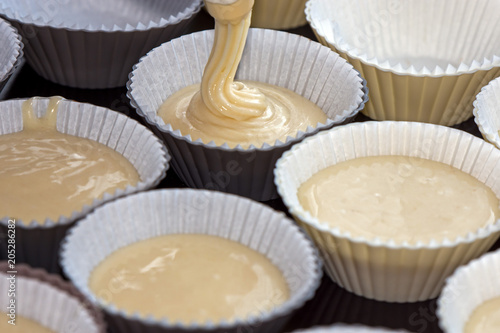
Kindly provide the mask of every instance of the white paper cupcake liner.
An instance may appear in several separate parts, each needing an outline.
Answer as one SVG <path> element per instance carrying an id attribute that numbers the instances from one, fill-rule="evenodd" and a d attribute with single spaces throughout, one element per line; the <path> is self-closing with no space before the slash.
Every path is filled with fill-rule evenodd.
<path id="1" fill-rule="evenodd" d="M 266 206 L 245 198 L 213 191 L 186 189 L 177 189 L 146 192 L 120 199 L 95 210 L 68 232 L 61 249 L 61 264 L 65 273 L 82 293 L 93 303 L 103 307 L 107 314 L 110 325 L 122 332 L 205 332 L 241 332 L 249 328 L 256 332 L 277 332 L 284 323 L 293 310 L 297 309 L 313 296 L 318 286 L 321 275 L 321 267 L 316 250 L 312 244 L 293 222 L 282 213 L 273 210 Z M 213 235 L 239 242 L 263 254 L 281 270 L 290 288 L 290 299 L 281 305 L 268 312 L 242 320 L 238 319 L 234 322 L 184 324 L 150 318 L 141 318 L 138 314 L 128 315 L 112 305 L 107 305 L 95 296 L 88 286 L 88 280 L 91 272 L 100 262 L 117 249 L 135 242 L 162 235 L 179 233 L 192 233 Z"/>
<path id="2" fill-rule="evenodd" d="M 23 44 L 21 41 L 21 36 L 16 32 L 18 31 L 8 23 L 2 19 L 0 19 L 0 94 L 12 75 L 21 63 L 23 56 Z"/>
<path id="3" fill-rule="evenodd" d="M 255 0 L 252 12 L 252 18 L 251 25 L 252 27 L 272 29 L 290 29 L 305 25 L 307 22 L 304 11 L 305 9 L 306 0 Z"/>
<path id="4" fill-rule="evenodd" d="M 500 137 L 499 133 L 500 127 L 500 77 L 491 81 L 489 84 L 482 88 L 481 92 L 477 96 L 473 104 L 474 108 L 473 112 L 475 119 L 474 119 L 484 139 L 493 144 L 498 148 L 500 148 Z"/>
<path id="5" fill-rule="evenodd" d="M 438 300 L 438 306 L 437 315 L 439 320 L 439 324 L 444 333 L 462 333 L 470 316 L 477 307 L 483 303 L 489 300 L 500 296 L 500 250 L 486 254 L 464 266 L 457 269 L 453 275 L 447 279 L 446 284 Z"/>
<path id="6" fill-rule="evenodd" d="M 16 218 L 16 262 L 26 262 L 35 267 L 42 267 L 50 271 L 58 271 L 57 255 L 60 243 L 67 229 L 77 220 L 101 204 L 132 193 L 149 189 L 157 185 L 165 176 L 170 157 L 161 141 L 146 128 L 134 120 L 114 111 L 89 104 L 76 102 L 63 99 L 59 104 L 57 122 L 57 130 L 62 133 L 90 139 L 101 143 L 116 151 L 129 160 L 139 173 L 140 182 L 133 186 L 117 190 L 113 193 L 105 193 L 102 199 L 95 199 L 91 205 L 82 207 L 81 211 L 75 211 L 69 216 L 60 216 L 56 222 L 50 219 L 43 221 L 22 221 Z M 0 135 L 22 131 L 23 126 L 22 117 L 22 105 L 25 99 L 17 99 L 0 102 Z M 45 114 L 50 98 L 34 98 L 33 107 L 38 117 Z M 0 230 L 6 235 L 9 217 L 0 217 Z M 7 259 L 7 242 L 0 242 L 0 259 Z M 43 225 L 37 222 L 45 222 Z"/>
<path id="7" fill-rule="evenodd" d="M 32 320 L 57 333 L 65 333 L 69 332 L 80 333 L 106 333 L 106 325 L 100 311 L 86 301 L 82 294 L 72 285 L 57 275 L 50 274 L 40 269 L 34 269 L 24 264 L 16 265 L 14 272 L 6 262 L 0 262 L 0 304 L 2 312 L 6 312 L 11 299 L 15 299 L 15 314 Z M 10 281 L 11 275 L 15 275 L 15 298 L 9 298 Z M 10 320 L 5 315 L 1 320 Z"/>
<path id="8" fill-rule="evenodd" d="M 288 137 L 286 142 L 277 141 L 260 147 L 251 146 L 247 149 L 240 147 L 230 148 L 225 144 L 217 147 L 213 142 L 206 144 L 199 140 L 193 141 L 189 135 L 183 135 L 166 123 L 157 115 L 157 111 L 165 100 L 173 93 L 186 86 L 201 82 L 203 71 L 209 56 L 213 40 L 213 30 L 194 33 L 168 42 L 148 53 L 134 68 L 128 84 L 128 96 L 138 113 L 165 142 L 173 157 L 172 166 L 182 181 L 191 187 L 213 189 L 238 194 L 262 201 L 278 197 L 272 179 L 272 170 L 278 157 L 294 143 L 317 132 L 351 120 L 363 107 L 367 99 L 367 91 L 364 81 L 354 69 L 335 53 L 320 44 L 299 36 L 279 31 L 260 29 L 250 29 L 245 50 L 235 79 L 255 80 L 281 86 L 292 90 L 314 102 L 327 114 L 329 119 L 326 124 L 307 129 L 306 133 L 298 132 L 296 137 Z"/>
<path id="9" fill-rule="evenodd" d="M 297 197 L 297 190 L 300 185 L 320 170 L 345 160 L 367 156 L 399 155 L 421 157 L 451 165 L 487 184 L 500 199 L 500 180 L 497 176 L 500 171 L 500 151 L 490 144 L 463 131 L 431 124 L 386 121 L 358 123 L 340 127 L 318 134 L 296 145 L 278 161 L 275 171 L 275 181 L 279 193 L 290 212 L 312 237 L 322 253 L 329 276 L 342 287 L 356 294 L 372 299 L 395 302 L 415 302 L 437 297 L 445 279 L 459 266 L 480 255 L 489 249 L 500 235 L 500 219 L 493 224 L 453 239 L 436 239 L 427 243 L 419 242 L 415 244 L 399 243 L 394 240 L 384 241 L 378 238 L 366 239 L 329 226 L 313 217 L 301 207 Z"/>
<path id="10" fill-rule="evenodd" d="M 333 326 L 325 327 L 317 327 L 309 329 L 293 331 L 293 332 L 298 333 L 404 333 L 408 331 L 400 330 L 391 330 L 383 328 L 374 328 L 358 325 L 350 325 L 338 324 Z"/>
<path id="11" fill-rule="evenodd" d="M 370 92 L 370 101 L 363 113 L 376 120 L 400 120 L 430 122 L 445 125 L 456 125 L 472 116 L 472 102 L 482 86 L 492 79 L 500 75 L 500 52 L 497 46 L 500 42 L 500 33 L 497 28 L 499 5 L 493 1 L 442 1 L 438 4 L 430 0 L 413 0 L 404 2 L 385 0 L 370 1 L 366 0 L 334 0 L 309 0 L 306 6 L 306 17 L 321 43 L 337 51 L 358 69 L 367 81 Z M 427 8 L 434 8 L 431 14 Z"/>
<path id="12" fill-rule="evenodd" d="M 105 1 L 93 0 L 89 1 L 67 0 L 46 1 L 28 0 L 10 0 L 0 3 L 0 13 L 9 19 L 23 37 L 27 61 L 37 73 L 46 79 L 64 85 L 80 88 L 110 88 L 125 85 L 133 65 L 147 52 L 162 43 L 185 33 L 191 20 L 200 9 L 202 4 L 202 0 L 180 0 L 164 1 L 160 0 L 132 1 L 117 0 Z"/>

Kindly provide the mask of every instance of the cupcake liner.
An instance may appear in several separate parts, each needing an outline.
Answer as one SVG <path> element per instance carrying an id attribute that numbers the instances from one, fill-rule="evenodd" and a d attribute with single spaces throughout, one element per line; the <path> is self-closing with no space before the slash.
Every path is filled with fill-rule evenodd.
<path id="1" fill-rule="evenodd" d="M 404 333 L 408 331 L 400 330 L 392 330 L 381 328 L 372 328 L 364 326 L 358 325 L 350 325 L 339 324 L 328 327 L 317 327 L 309 329 L 293 331 L 299 333 L 322 333 L 320 332 L 329 333 L 392 333 L 390 332 L 397 333 Z"/>
<path id="2" fill-rule="evenodd" d="M 255 332 L 277 332 L 287 319 L 291 312 L 301 306 L 312 297 L 319 284 L 321 273 L 321 266 L 315 249 L 310 242 L 288 218 L 266 206 L 241 197 L 213 191 L 186 189 L 177 189 L 146 192 L 124 198 L 97 209 L 69 231 L 61 250 L 61 264 L 65 273 L 82 293 L 93 303 L 103 307 L 107 314 L 111 326 L 122 332 L 241 332 L 245 329 L 251 329 Z M 142 318 L 137 314 L 129 315 L 112 305 L 107 305 L 95 296 L 88 286 L 89 275 L 96 266 L 111 253 L 119 248 L 138 241 L 162 235 L 180 233 L 192 233 L 213 235 L 239 242 L 263 254 L 281 270 L 290 288 L 290 299 L 283 304 L 268 312 L 245 319 L 237 319 L 234 323 L 223 321 L 216 324 L 210 322 L 185 324 L 178 322 L 171 322 L 166 318 L 157 321 L 151 317 Z"/>
<path id="3" fill-rule="evenodd" d="M 258 147 L 252 146 L 246 149 L 239 146 L 230 149 L 226 144 L 217 147 L 213 142 L 205 144 L 199 140 L 193 141 L 189 135 L 185 136 L 167 124 L 157 115 L 157 111 L 162 104 L 171 94 L 188 85 L 201 82 L 203 71 L 209 56 L 214 35 L 213 30 L 194 33 L 166 43 L 150 52 L 135 66 L 128 83 L 128 96 L 139 115 L 143 117 L 156 134 L 164 140 L 173 157 L 172 166 L 182 181 L 191 187 L 213 189 L 238 194 L 262 201 L 278 197 L 272 179 L 272 169 L 278 157 L 293 144 L 305 137 L 327 128 L 350 121 L 363 107 L 367 99 L 367 90 L 364 81 L 354 69 L 335 53 L 317 43 L 296 35 L 272 30 L 250 29 L 245 50 L 235 79 L 242 79 L 260 81 L 288 88 L 316 103 L 328 115 L 329 121 L 314 128 L 308 128 L 306 133 L 300 132 L 293 138 L 289 136 L 285 142 L 278 141 Z"/>
<path id="4" fill-rule="evenodd" d="M 0 262 L 0 306 L 6 310 L 10 301 L 9 295 L 9 278 L 15 275 L 16 292 L 15 293 L 16 315 L 30 319 L 56 332 L 93 333 L 106 333 L 106 326 L 101 312 L 87 302 L 81 293 L 72 285 L 56 275 L 50 274 L 41 269 L 35 269 L 23 264 L 16 265 L 14 270 L 9 268 L 8 262 Z"/>
<path id="5" fill-rule="evenodd" d="M 252 18 L 251 25 L 252 27 L 272 29 L 290 29 L 305 25 L 307 22 L 304 11 L 307 0 L 275 0 L 271 1 L 265 0 L 255 0 L 252 12 Z"/>
<path id="6" fill-rule="evenodd" d="M 500 8 L 492 1 L 471 2 L 466 0 L 442 2 L 438 5 L 429 0 L 421 1 L 413 0 L 402 3 L 386 0 L 371 1 L 365 0 L 350 1 L 344 0 L 329 1 L 323 0 L 309 0 L 306 6 L 306 17 L 321 43 L 337 51 L 352 64 L 366 78 L 370 92 L 370 101 L 363 112 L 371 118 L 379 120 L 400 120 L 428 122 L 451 126 L 464 121 L 472 116 L 472 102 L 482 86 L 500 74 L 500 54 L 496 46 L 500 41 L 500 34 L 495 27 L 497 22 L 496 14 Z M 430 7 L 434 8 L 433 13 L 427 12 Z"/>
<path id="7" fill-rule="evenodd" d="M 57 255 L 60 242 L 68 228 L 77 220 L 98 206 L 104 203 L 126 195 L 151 188 L 157 185 L 165 176 L 168 165 L 169 156 L 163 144 L 147 129 L 134 120 L 114 111 L 89 104 L 76 102 L 63 99 L 59 104 L 57 124 L 57 130 L 60 132 L 97 141 L 117 151 L 130 161 L 139 173 L 140 182 L 134 186 L 128 186 L 124 190 L 119 189 L 112 193 L 105 193 L 102 199 L 95 199 L 90 206 L 84 206 L 81 211 L 75 211 L 69 216 L 60 216 L 56 222 L 48 218 L 44 221 L 22 221 L 16 218 L 16 262 L 26 262 L 33 266 L 41 267 L 54 272 L 58 271 Z M 25 99 L 17 99 L 0 102 L 0 135 L 22 131 L 23 126 L 22 119 L 22 105 Z M 33 107 L 38 117 L 45 114 L 50 98 L 34 98 Z M 0 231 L 7 235 L 9 216 L 0 218 Z M 0 242 L 0 258 L 7 259 L 7 242 Z M 37 222 L 45 222 L 43 225 Z"/>
<path id="8" fill-rule="evenodd" d="M 500 198 L 500 182 L 497 176 L 500 166 L 500 152 L 493 146 L 463 131 L 431 124 L 386 121 L 359 123 L 333 129 L 316 135 L 295 146 L 278 161 L 275 171 L 275 182 L 282 198 L 289 211 L 311 236 L 322 253 L 329 276 L 342 287 L 356 294 L 372 299 L 395 302 L 415 302 L 437 297 L 445 279 L 459 266 L 480 255 L 489 249 L 500 235 L 500 219 L 493 224 L 453 239 L 435 239 L 427 243 L 420 241 L 414 244 L 392 240 L 384 241 L 379 238 L 367 239 L 330 227 L 313 217 L 301 207 L 297 197 L 297 188 L 315 173 L 331 165 L 350 159 L 367 156 L 399 155 L 425 158 L 451 165 L 471 175 L 491 188 L 496 195 Z"/>
<path id="9" fill-rule="evenodd" d="M 22 63 L 23 55 L 23 43 L 21 42 L 21 38 L 14 28 L 4 20 L 0 19 L 0 90 L 0 94 L 12 75 L 20 65 Z"/>
<path id="10" fill-rule="evenodd" d="M 439 320 L 439 324 L 444 333 L 456 333 L 463 332 L 466 324 L 470 316 L 477 307 L 483 303 L 489 300 L 500 296 L 500 281 L 498 277 L 500 273 L 500 251 L 498 251 L 486 254 L 464 266 L 457 269 L 453 275 L 447 279 L 446 284 L 438 300 L 438 306 L 437 315 Z"/>
<path id="11" fill-rule="evenodd" d="M 473 112 L 475 119 L 474 119 L 484 139 L 493 144 L 498 148 L 500 148 L 500 137 L 499 133 L 500 127 L 500 77 L 491 81 L 489 84 L 482 88 L 481 92 L 477 96 L 473 104 L 474 108 Z"/>
<path id="12" fill-rule="evenodd" d="M 104 2 L 96 0 L 82 2 L 74 0 L 38 1 L 34 0 L 10 1 L 0 3 L 0 13 L 10 20 L 23 37 L 27 61 L 40 76 L 56 83 L 78 88 L 111 88 L 125 85 L 132 66 L 148 51 L 164 42 L 181 35 L 186 31 L 191 20 L 200 9 L 202 4 L 202 0 L 178 0 L 170 1 L 152 0 L 139 2 L 118 0 Z"/>

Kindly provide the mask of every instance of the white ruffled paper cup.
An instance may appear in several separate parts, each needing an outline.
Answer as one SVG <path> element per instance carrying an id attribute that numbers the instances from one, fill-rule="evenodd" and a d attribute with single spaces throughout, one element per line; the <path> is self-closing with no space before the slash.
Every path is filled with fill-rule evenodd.
<path id="1" fill-rule="evenodd" d="M 472 103 L 479 90 L 492 79 L 500 75 L 500 31 L 497 26 L 500 3 L 493 1 L 446 0 L 437 3 L 431 0 L 394 1 L 390 0 L 309 0 L 306 6 L 306 17 L 319 40 L 338 52 L 350 62 L 366 78 L 370 93 L 370 100 L 363 112 L 372 119 L 387 120 L 419 121 L 451 126 L 463 122 L 472 116 Z"/>
<path id="2" fill-rule="evenodd" d="M 167 98 L 180 89 L 192 84 L 200 83 L 205 65 L 208 59 L 214 35 L 213 30 L 198 32 L 168 42 L 148 53 L 134 68 L 128 84 L 128 95 L 132 104 L 157 135 L 163 139 L 172 155 L 172 166 L 179 177 L 188 187 L 211 189 L 237 194 L 261 201 L 269 200 L 277 197 L 272 173 L 276 160 L 293 144 L 319 131 L 350 121 L 363 108 L 367 98 L 366 83 L 353 68 L 335 53 L 320 44 L 300 36 L 274 30 L 250 29 L 244 53 L 236 76 L 237 80 L 252 80 L 272 84 L 290 89 L 317 104 L 329 116 L 327 122 L 307 129 L 306 133 L 299 131 L 295 137 L 288 137 L 286 142 L 276 141 L 259 147 L 251 146 L 245 149 L 240 146 L 230 148 L 225 144 L 217 147 L 214 142 L 204 143 L 199 140 L 193 141 L 189 135 L 184 135 L 165 122 L 156 113 Z"/>
<path id="3" fill-rule="evenodd" d="M 35 269 L 23 264 L 16 265 L 14 270 L 9 268 L 8 262 L 2 261 L 0 265 L 0 305 L 2 312 L 6 312 L 8 316 L 3 316 L 2 320 L 11 320 L 11 310 L 16 316 L 21 316 L 31 320 L 57 333 L 106 333 L 106 326 L 102 314 L 95 306 L 91 305 L 75 287 L 57 275 L 49 274 L 41 269 Z M 9 297 L 9 289 L 14 289 L 15 297 Z M 11 299 L 15 300 L 15 306 L 12 310 Z M 27 332 L 20 327 L 20 332 Z"/>
<path id="4" fill-rule="evenodd" d="M 40 76 L 59 84 L 80 88 L 111 88 L 125 85 L 130 71 L 139 58 L 155 47 L 186 32 L 191 20 L 202 6 L 202 0 L 145 0 L 139 1 L 109 0 L 105 1 L 97 0 L 5 0 L 0 3 L 0 14 L 9 19 L 23 37 L 27 61 Z"/>
<path id="5" fill-rule="evenodd" d="M 293 331 L 295 333 L 407 333 L 407 331 L 401 330 L 393 330 L 382 328 L 373 328 L 365 326 L 358 325 L 354 325 L 336 324 L 338 325 L 310 328 L 312 329 L 308 329 Z"/>
<path id="6" fill-rule="evenodd" d="M 136 121 L 115 111 L 85 103 L 80 103 L 64 99 L 59 102 L 57 118 L 57 130 L 62 133 L 90 139 L 101 143 L 123 155 L 135 168 L 139 174 L 140 182 L 136 184 L 132 184 L 123 189 L 118 189 L 113 193 L 105 193 L 101 199 L 95 199 L 92 204 L 72 213 L 71 216 L 61 216 L 55 221 L 48 218 L 44 221 L 23 221 L 15 218 L 16 262 L 25 262 L 35 267 L 42 267 L 51 272 L 59 271 L 57 256 L 60 242 L 69 228 L 80 218 L 105 202 L 140 191 L 146 190 L 155 186 L 165 177 L 170 157 L 161 141 L 149 130 Z M 23 129 L 22 108 L 25 99 L 17 99 L 0 102 L 0 135 L 18 132 Z M 35 98 L 32 105 L 38 118 L 45 114 L 50 98 Z M 0 216 L 0 230 L 5 236 L 13 217 Z M 0 260 L 6 260 L 8 256 L 7 242 L 0 242 Z"/>
<path id="7" fill-rule="evenodd" d="M 9 79 L 21 63 L 23 56 L 23 45 L 21 41 L 21 36 L 17 32 L 17 30 L 10 25 L 7 21 L 0 19 L 0 93 L 7 83 Z"/>
<path id="8" fill-rule="evenodd" d="M 488 253 L 464 266 L 457 269 L 453 275 L 447 279 L 446 284 L 438 300 L 438 305 L 437 316 L 439 320 L 439 324 L 444 333 L 463 333 L 465 326 L 474 310 L 483 303 L 494 298 L 500 297 L 500 250 L 490 253 Z"/>
<path id="9" fill-rule="evenodd" d="M 500 147 L 500 78 L 498 78 L 493 80 L 481 90 L 473 104 L 474 108 L 473 112 L 475 119 L 474 119 L 484 139 L 493 144 L 499 149 Z"/>
<path id="10" fill-rule="evenodd" d="M 307 24 L 305 13 L 305 5 L 307 0 L 255 0 L 252 12 L 252 18 L 251 25 L 252 27 L 272 29 L 293 29 Z"/>
<path id="11" fill-rule="evenodd" d="M 317 252 L 313 245 L 293 222 L 282 213 L 275 211 L 264 205 L 245 198 L 215 191 L 184 189 L 150 191 L 120 199 L 95 210 L 68 232 L 61 249 L 61 265 L 66 274 L 76 286 L 92 303 L 102 307 L 107 315 L 109 325 L 121 332 L 212 332 L 278 332 L 291 314 L 313 296 L 319 284 L 322 273 L 321 266 Z M 117 249 L 139 241 L 162 235 L 183 233 L 206 234 L 233 240 L 261 253 L 280 269 L 288 284 L 290 291 L 290 298 L 282 304 L 269 311 L 243 319 L 237 319 L 233 322 L 224 321 L 217 323 L 185 323 L 168 321 L 168 313 L 162 320 L 127 313 L 111 304 L 106 304 L 91 291 L 88 284 L 90 274 L 98 264 Z"/>
<path id="12" fill-rule="evenodd" d="M 419 241 L 415 243 L 401 242 L 391 239 L 385 241 L 380 238 L 367 239 L 320 221 L 302 207 L 297 196 L 297 191 L 301 184 L 319 171 L 342 161 L 368 156 L 396 155 L 425 158 L 451 165 L 471 175 L 487 185 L 500 199 L 500 151 L 490 144 L 465 132 L 443 126 L 420 123 L 386 121 L 357 123 L 344 126 L 320 133 L 296 145 L 278 161 L 275 171 L 275 181 L 278 191 L 291 214 L 313 239 L 320 250 L 329 276 L 342 287 L 358 295 L 381 301 L 398 302 L 417 302 L 437 297 L 445 280 L 457 267 L 486 252 L 500 236 L 500 220 L 483 228 L 472 230 L 466 235 L 460 235 L 453 239 L 435 239 L 427 242 Z"/>

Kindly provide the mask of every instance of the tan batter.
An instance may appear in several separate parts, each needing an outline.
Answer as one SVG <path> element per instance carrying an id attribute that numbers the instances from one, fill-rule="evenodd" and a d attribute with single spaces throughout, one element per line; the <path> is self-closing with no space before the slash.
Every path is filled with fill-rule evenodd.
<path id="1" fill-rule="evenodd" d="M 465 326 L 464 333 L 496 333 L 500 332 L 500 297 L 498 297 L 485 302 L 475 309 Z"/>
<path id="2" fill-rule="evenodd" d="M 286 141 L 287 136 L 295 137 L 299 130 L 305 131 L 308 126 L 316 127 L 320 123 L 326 123 L 327 117 L 320 108 L 305 98 L 287 89 L 263 83 L 248 81 L 234 81 L 234 77 L 243 52 L 250 22 L 253 0 L 238 0 L 226 4 L 222 1 L 206 0 L 205 4 L 208 11 L 215 19 L 215 38 L 213 48 L 205 69 L 201 84 L 187 87 L 170 96 L 160 108 L 159 115 L 176 130 L 180 130 L 183 135 L 190 135 L 193 140 L 200 139 L 206 143 L 213 141 L 219 146 L 226 142 L 231 148 L 239 144 L 245 148 L 252 144 L 259 147 L 264 143 L 274 144 L 276 140 Z"/>
<path id="3" fill-rule="evenodd" d="M 32 107 L 31 100 L 26 101 L 23 107 L 23 131 L 0 136 L 0 215 L 23 220 L 27 223 L 33 220 L 43 223 L 47 217 L 55 221 L 62 215 L 69 216 L 75 211 L 80 211 L 84 205 L 90 205 L 94 199 L 101 198 L 105 192 L 114 193 L 117 188 L 124 188 L 128 185 L 135 185 L 139 180 L 139 175 L 131 163 L 121 155 L 110 148 L 95 141 L 64 134 L 56 131 L 57 107 L 59 99 L 53 97 L 44 118 L 37 118 Z"/>
<path id="4" fill-rule="evenodd" d="M 0 312 L 0 332 L 5 333 L 53 333 L 53 331 L 41 325 L 36 322 L 24 317 L 17 315 L 16 314 L 15 325 L 9 324 L 8 321 L 11 320 L 6 313 Z"/>
<path id="5" fill-rule="evenodd" d="M 168 318 L 171 322 L 180 321 L 184 323 L 212 321 L 217 322 L 226 319 L 230 321 L 268 310 L 286 301 L 290 297 L 287 284 L 279 269 L 261 254 L 241 244 L 215 236 L 191 234 L 179 234 L 162 236 L 135 243 L 120 249 L 113 253 L 96 267 L 89 280 L 89 286 L 94 293 L 106 302 L 110 302 L 129 313 L 139 312 L 143 317 L 151 314 L 156 318 Z"/>
<path id="6" fill-rule="evenodd" d="M 454 239 L 458 236 L 462 236 L 494 222 L 499 217 L 499 201 L 491 189 L 473 177 L 457 169 L 445 164 L 419 158 L 399 156 L 379 156 L 353 159 L 322 170 L 303 183 L 298 190 L 298 197 L 302 206 L 314 216 L 332 226 L 351 233 L 351 235 L 371 239 L 378 237 L 384 240 L 392 239 L 398 242 L 406 241 L 413 243 L 420 241 L 427 242 L 433 239 L 440 240 L 445 238 Z"/>

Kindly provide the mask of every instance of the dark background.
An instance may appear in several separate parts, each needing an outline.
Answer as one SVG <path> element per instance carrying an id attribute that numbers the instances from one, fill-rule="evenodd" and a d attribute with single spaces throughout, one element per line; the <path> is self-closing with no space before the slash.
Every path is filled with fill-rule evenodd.
<path id="1" fill-rule="evenodd" d="M 335 323 L 355 323 L 370 326 L 393 328 L 402 328 L 414 333 L 433 332 L 442 332 L 439 328 L 435 313 L 436 307 L 436 300 L 424 302 L 401 304 L 372 301 L 355 295 L 344 290 L 331 281 L 325 275 L 315 297 L 296 313 L 286 328 L 287 332 L 295 329 Z M 37 75 L 29 65 L 25 64 L 14 75 L 6 88 L 2 93 L 2 99 L 23 98 L 38 96 L 51 96 L 58 95 L 81 102 L 85 102 L 109 108 L 127 115 L 143 123 L 129 103 L 126 93 L 126 87 L 96 90 L 76 89 L 63 86 L 50 82 Z M 188 33 L 213 28 L 213 19 L 203 10 L 196 15 Z M 159 184 L 158 188 L 186 187 L 170 168 L 165 179 Z M 480 134 L 473 120 L 472 118 L 456 127 L 480 137 Z M 286 31 L 304 36 L 316 40 L 313 32 L 309 26 L 304 26 L 299 28 Z M 276 209 L 286 211 L 285 207 L 279 198 L 265 203 Z M 370 119 L 360 114 L 356 117 L 355 121 L 365 121 Z M 496 249 L 500 247 L 500 241 L 492 248 Z"/>

